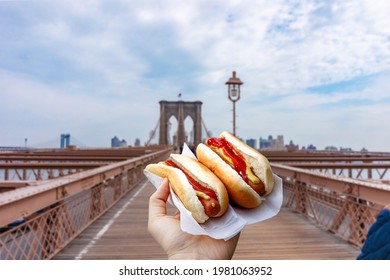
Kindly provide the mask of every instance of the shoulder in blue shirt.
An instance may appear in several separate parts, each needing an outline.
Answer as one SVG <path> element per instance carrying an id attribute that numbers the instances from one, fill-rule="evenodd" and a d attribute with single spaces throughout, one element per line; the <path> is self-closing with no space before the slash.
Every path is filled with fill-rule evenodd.
<path id="1" fill-rule="evenodd" d="M 362 250 L 357 259 L 384 260 L 390 260 L 390 211 L 384 208 L 379 214 L 375 223 L 371 226 L 367 235 L 367 238 L 363 246 Z"/>

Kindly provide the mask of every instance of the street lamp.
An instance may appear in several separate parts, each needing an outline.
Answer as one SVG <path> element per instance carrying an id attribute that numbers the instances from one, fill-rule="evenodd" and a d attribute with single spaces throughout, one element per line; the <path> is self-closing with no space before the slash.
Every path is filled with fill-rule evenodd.
<path id="1" fill-rule="evenodd" d="M 236 73 L 234 70 L 232 73 L 232 77 L 225 83 L 228 85 L 228 97 L 233 103 L 233 135 L 236 135 L 236 120 L 235 122 L 236 117 L 235 108 L 235 104 L 240 98 L 240 87 L 243 83 L 240 79 L 236 77 Z"/>

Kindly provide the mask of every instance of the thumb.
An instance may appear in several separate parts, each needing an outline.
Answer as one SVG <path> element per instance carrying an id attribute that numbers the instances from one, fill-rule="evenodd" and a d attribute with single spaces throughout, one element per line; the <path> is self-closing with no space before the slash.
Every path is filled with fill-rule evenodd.
<path id="1" fill-rule="evenodd" d="M 158 216 L 167 214 L 166 213 L 166 203 L 170 192 L 168 180 L 167 178 L 164 178 L 160 185 L 155 192 L 151 196 L 149 200 L 149 218 L 152 218 Z"/>

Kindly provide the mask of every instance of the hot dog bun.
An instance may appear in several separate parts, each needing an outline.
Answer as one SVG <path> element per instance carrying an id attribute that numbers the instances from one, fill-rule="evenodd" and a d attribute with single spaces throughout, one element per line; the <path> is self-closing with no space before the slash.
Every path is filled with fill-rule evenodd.
<path id="1" fill-rule="evenodd" d="M 247 145 L 227 131 L 220 134 L 219 139 L 226 140 L 229 146 L 233 147 L 234 153 L 239 155 L 244 160 L 246 164 L 257 178 L 262 182 L 261 191 L 256 191 L 243 178 L 235 168 L 220 156 L 221 151 L 212 146 L 208 146 L 209 140 L 206 141 L 206 144 L 200 144 L 197 146 L 196 153 L 198 160 L 202 163 L 217 175 L 225 185 L 227 189 L 230 198 L 239 205 L 246 208 L 253 208 L 260 205 L 263 197 L 271 193 L 274 187 L 274 181 L 272 171 L 268 159 L 256 150 Z"/>
<path id="2" fill-rule="evenodd" d="M 209 213 L 206 208 L 210 207 L 208 199 L 201 201 L 204 196 L 200 197 L 194 189 L 189 180 L 187 174 L 191 177 L 204 188 L 210 190 L 215 193 L 219 206 L 219 211 L 213 213 L 212 217 L 218 217 L 223 215 L 228 208 L 229 200 L 228 194 L 224 185 L 218 177 L 202 164 L 193 158 L 183 155 L 175 154 L 171 154 L 170 159 L 178 168 L 169 165 L 169 161 L 152 164 L 147 165 L 145 169 L 150 172 L 155 174 L 160 177 L 164 178 L 168 178 L 170 184 L 174 192 L 179 198 L 187 210 L 191 212 L 194 219 L 199 223 L 205 223 L 210 217 L 205 212 Z"/>

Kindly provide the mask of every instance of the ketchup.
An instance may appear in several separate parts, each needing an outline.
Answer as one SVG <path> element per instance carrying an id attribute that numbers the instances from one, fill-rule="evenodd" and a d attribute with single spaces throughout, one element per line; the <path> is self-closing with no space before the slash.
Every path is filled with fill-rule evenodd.
<path id="1" fill-rule="evenodd" d="M 246 163 L 243 157 L 240 155 L 234 152 L 233 147 L 223 138 L 212 137 L 207 140 L 207 146 L 210 146 L 211 148 L 215 147 L 223 149 L 223 153 L 232 160 L 233 168 L 236 170 L 246 183 L 250 182 L 246 173 Z M 229 166 L 230 165 L 232 164 L 228 162 Z"/>
<path id="2" fill-rule="evenodd" d="M 265 195 L 265 188 L 263 182 L 256 184 L 253 183 L 249 180 L 247 172 L 247 166 L 246 162 L 244 158 L 240 153 L 236 152 L 231 144 L 224 138 L 212 137 L 207 140 L 206 144 L 213 150 L 235 170 L 247 184 L 253 188 L 259 195 Z M 218 151 L 220 149 L 223 151 Z M 220 154 L 223 153 L 223 155 Z"/>
<path id="3" fill-rule="evenodd" d="M 178 166 L 171 160 L 168 160 L 164 162 L 169 166 L 171 166 L 180 169 L 186 176 L 189 182 L 194 189 L 194 190 L 199 191 L 217 200 L 217 196 L 215 192 L 212 190 L 203 186 L 200 184 L 195 180 L 186 172 Z"/>

